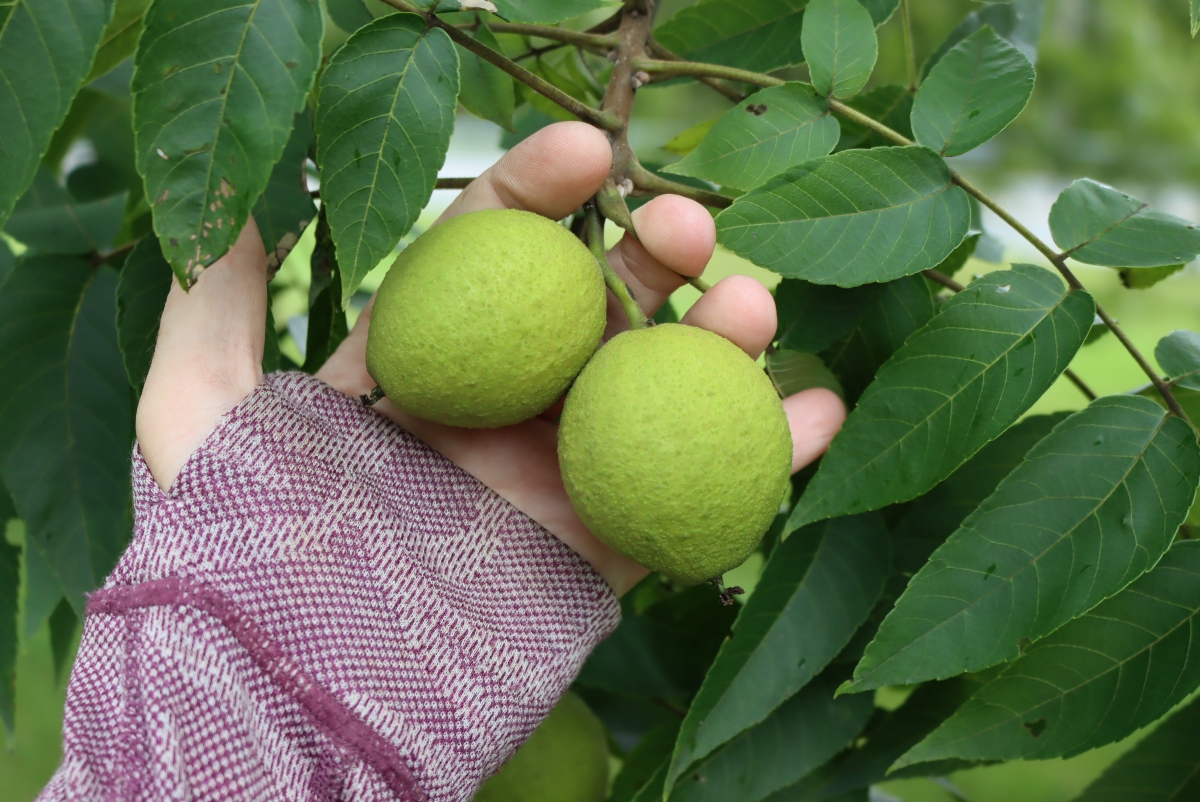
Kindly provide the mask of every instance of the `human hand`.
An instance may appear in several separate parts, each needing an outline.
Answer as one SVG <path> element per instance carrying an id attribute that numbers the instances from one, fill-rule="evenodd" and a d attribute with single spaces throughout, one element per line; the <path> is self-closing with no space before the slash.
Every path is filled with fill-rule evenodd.
<path id="1" fill-rule="evenodd" d="M 266 297 L 266 257 L 252 219 L 232 250 L 202 274 L 189 294 L 174 285 L 164 311 L 156 352 L 138 410 L 137 432 L 143 455 L 158 484 L 167 489 L 184 463 L 225 413 L 238 404 L 260 382 Z M 502 429 L 464 429 L 411 417 L 384 399 L 373 408 L 398 423 L 531 517 L 585 558 L 620 596 L 645 576 L 647 570 L 596 540 L 575 513 L 566 494 L 557 464 L 557 426 L 545 416 Z M 547 127 L 516 147 L 462 192 L 438 221 L 480 209 L 519 208 L 559 220 L 571 213 L 599 189 L 610 169 L 611 148 L 605 135 L 584 123 L 561 123 Z M 715 248 L 715 228 L 710 214 L 694 201 L 662 195 L 633 213 L 640 240 L 627 235 L 608 253 L 611 265 L 629 284 L 644 311 L 651 316 L 688 277 L 701 275 Z M 734 275 L 717 283 L 685 315 L 682 322 L 718 332 L 756 358 L 770 342 L 777 328 L 772 295 L 755 280 Z M 834 393 L 812 388 L 784 400 L 793 439 L 793 472 L 822 454 L 845 418 L 844 406 Z M 376 383 L 365 370 L 365 350 L 371 310 L 368 306 L 345 341 L 316 375 L 339 391 L 354 396 L 370 392 Z M 608 337 L 628 327 L 624 314 L 610 295 Z"/>

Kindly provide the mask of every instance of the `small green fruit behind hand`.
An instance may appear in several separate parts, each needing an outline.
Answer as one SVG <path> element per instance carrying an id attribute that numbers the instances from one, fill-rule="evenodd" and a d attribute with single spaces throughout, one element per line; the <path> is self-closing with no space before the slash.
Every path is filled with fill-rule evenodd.
<path id="1" fill-rule="evenodd" d="M 598 539 L 649 568 L 686 584 L 714 578 L 742 563 L 753 551 L 777 513 L 788 486 L 792 452 L 790 432 L 781 401 L 766 375 L 743 351 L 719 335 L 691 326 L 667 324 L 620 334 L 603 347 L 582 372 L 567 397 L 559 432 L 559 457 L 566 489 L 577 513 Z"/>
<path id="2" fill-rule="evenodd" d="M 605 324 L 606 298 L 602 274 L 591 252 L 565 228 L 536 214 L 514 210 L 488 210 L 457 216 L 426 231 L 398 256 L 379 289 L 371 317 L 366 356 L 367 370 L 394 404 L 412 415 L 441 423 L 467 427 L 498 427 L 517 423 L 541 413 L 560 397 L 600 343 Z"/>
<path id="3" fill-rule="evenodd" d="M 567 693 L 527 741 L 501 770 L 484 784 L 474 798 L 476 802 L 600 802 L 605 799 L 608 774 L 608 748 L 603 726 L 583 701 L 573 693 Z"/>

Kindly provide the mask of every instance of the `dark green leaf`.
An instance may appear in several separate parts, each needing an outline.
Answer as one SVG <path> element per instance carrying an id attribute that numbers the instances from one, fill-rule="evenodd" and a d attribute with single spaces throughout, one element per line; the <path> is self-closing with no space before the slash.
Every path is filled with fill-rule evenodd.
<path id="1" fill-rule="evenodd" d="M 683 9 L 655 29 L 655 38 L 665 47 L 690 60 L 710 62 L 762 72 L 802 63 L 804 59 L 801 42 L 802 17 L 809 0 L 701 0 L 694 5 Z"/>
<path id="2" fill-rule="evenodd" d="M 664 782 L 668 765 L 665 762 L 657 768 L 650 778 L 641 788 L 630 802 L 660 802 L 663 798 Z"/>
<path id="3" fill-rule="evenodd" d="M 766 365 L 768 374 L 780 395 L 786 397 L 813 388 L 822 388 L 830 390 L 844 398 L 844 391 L 837 379 L 817 354 L 778 349 L 766 357 Z"/>
<path id="4" fill-rule="evenodd" d="M 889 83 L 870 90 L 846 101 L 846 105 L 882 123 L 893 130 L 911 139 L 912 135 L 910 119 L 914 96 L 907 88 Z M 869 148 L 890 146 L 892 142 L 844 117 L 837 116 L 841 129 L 840 139 L 835 150 L 840 151 L 855 147 Z"/>
<path id="5" fill-rule="evenodd" d="M 347 321 L 341 298 L 342 283 L 326 215 L 322 215 L 318 220 L 314 247 L 310 261 L 309 313 L 303 370 L 315 374 L 346 337 L 348 333 Z"/>
<path id="6" fill-rule="evenodd" d="M 598 9 L 613 6 L 618 0 L 493 0 L 500 15 L 507 20 L 517 22 L 552 23 L 574 18 Z"/>
<path id="7" fill-rule="evenodd" d="M 673 323 L 678 323 L 680 319 L 678 313 L 669 297 L 652 318 L 656 324 Z"/>
<path id="8" fill-rule="evenodd" d="M 0 718 L 11 740 L 15 725 L 15 672 L 19 638 L 18 631 L 18 620 L 20 593 L 20 548 L 10 543 L 6 537 L 8 521 L 15 516 L 15 508 L 5 486 L 0 481 Z"/>
<path id="9" fill-rule="evenodd" d="M 55 681 L 61 683 L 64 669 L 68 663 L 80 619 L 67 599 L 63 598 L 53 612 L 49 619 L 50 641 L 54 671 Z"/>
<path id="10" fill-rule="evenodd" d="M 1146 738 L 1114 763 L 1077 798 L 1075 802 L 1183 802 L 1200 798 L 1200 750 L 1197 746 L 1196 734 L 1200 729 L 1200 698 L 1173 715 Z M 1197 7 L 1198 0 L 1193 0 L 1193 8 Z"/>
<path id="11" fill-rule="evenodd" d="M 346 33 L 352 33 L 373 21 L 374 17 L 364 4 L 363 0 L 326 0 L 326 6 L 330 17 L 336 25 Z"/>
<path id="12" fill-rule="evenodd" d="M 958 246 L 969 230 L 970 212 L 966 193 L 951 182 L 950 171 L 942 159 L 924 147 L 849 150 L 795 167 L 741 197 L 717 216 L 718 242 L 758 265 L 786 276 L 846 287 L 894 279 L 936 266 Z"/>
<path id="13" fill-rule="evenodd" d="M 1122 283 L 1127 289 L 1147 289 L 1166 279 L 1185 268 L 1183 264 L 1177 264 L 1158 267 L 1133 269 L 1127 268 L 1119 271 Z"/>
<path id="14" fill-rule="evenodd" d="M 1191 34 L 1194 39 L 1200 31 L 1200 0 L 1190 0 L 1191 20 Z"/>
<path id="15" fill-rule="evenodd" d="M 368 272 L 392 252 L 430 198 L 453 131 L 458 85 L 458 57 L 450 38 L 440 29 L 427 27 L 423 18 L 410 14 L 395 14 L 378 19 L 354 34 L 333 56 L 321 77 L 321 91 L 316 122 L 318 162 L 321 174 L 322 198 L 328 212 L 342 279 L 342 301 L 346 304 Z"/>
<path id="16" fill-rule="evenodd" d="M 757 92 L 728 112 L 715 123 L 702 142 L 681 161 L 664 168 L 666 172 L 703 178 L 720 185 L 749 189 L 793 166 L 830 153 L 839 139 L 839 125 L 829 112 L 826 102 L 807 84 L 792 82 Z"/>
<path id="17" fill-rule="evenodd" d="M 1180 217 L 1149 208 L 1147 204 L 1117 190 L 1089 179 L 1079 179 L 1063 191 L 1051 209 L 1049 221 L 1054 240 L 1067 256 L 1081 262 L 1112 267 L 1155 267 L 1189 262 L 1200 253 L 1200 227 Z"/>
<path id="18" fill-rule="evenodd" d="M 2 285 L 7 277 L 11 272 L 15 264 L 15 258 L 8 246 L 3 240 L 0 240 L 0 285 Z"/>
<path id="19" fill-rule="evenodd" d="M 27 192 L 16 205 L 4 231 L 33 250 L 48 253 L 81 254 L 105 250 L 115 239 L 122 225 L 125 196 L 120 195 L 88 203 L 75 203 L 67 193 L 59 187 L 48 170 L 42 167 Z"/>
<path id="20" fill-rule="evenodd" d="M 881 285 L 866 285 L 854 288 L 845 288 L 816 284 L 798 279 L 783 279 L 776 288 L 775 293 L 778 327 L 777 338 L 780 348 L 799 352 L 818 353 L 847 335 L 856 325 L 868 307 L 878 296 Z"/>
<path id="21" fill-rule="evenodd" d="M 164 255 L 182 281 L 190 284 L 202 269 L 221 257 L 235 242 L 287 144 L 295 114 L 303 109 L 320 61 L 324 21 L 320 3 L 315 0 L 216 0 L 201 4 L 188 0 L 157 0 L 148 8 L 136 54 L 132 91 L 138 166 L 153 208 L 154 224 Z"/>
<path id="22" fill-rule="evenodd" d="M 899 6 L 900 0 L 858 0 L 868 10 L 876 27 L 880 26 L 889 20 Z"/>
<path id="23" fill-rule="evenodd" d="M 873 71 L 878 53 L 878 45 L 874 30 L 875 24 L 870 14 L 858 0 L 811 0 L 805 13 L 802 34 L 802 45 L 816 91 L 824 96 L 841 98 L 852 97 L 862 90 Z"/>
<path id="24" fill-rule="evenodd" d="M 894 684 L 905 684 L 979 670 L 1018 656 L 1021 640 L 1036 641 L 1103 601 L 1152 567 L 1167 548 L 1190 508 L 1200 476 L 1200 449 L 1190 425 L 1142 397 L 1104 397 L 1064 421 L 1032 449 L 1027 458 L 931 557 L 929 563 L 915 576 L 858 665 L 850 692 Z"/>
<path id="25" fill-rule="evenodd" d="M 263 373 L 272 373 L 281 369 L 282 356 L 280 351 L 279 336 L 272 309 L 268 303 L 266 311 L 266 318 L 263 355 L 261 364 Z"/>
<path id="26" fill-rule="evenodd" d="M 466 109 L 480 118 L 492 121 L 504 129 L 512 131 L 515 100 L 512 78 L 506 73 L 472 53 L 463 50 L 461 54 L 460 76 L 461 86 L 459 100 Z M 479 25 L 473 33 L 475 39 L 494 50 L 502 52 L 502 48 L 487 25 Z"/>
<path id="27" fill-rule="evenodd" d="M 40 0 L 36 2 L 17 2 L 10 0 L 0 6 L 0 96 L 0 190 L 0 228 L 4 225 L 16 202 L 32 182 L 54 132 L 63 122 L 90 68 L 104 30 L 113 13 L 113 0 Z"/>
<path id="28" fill-rule="evenodd" d="M 670 759 L 680 724 L 678 720 L 674 720 L 658 727 L 646 734 L 625 758 L 619 774 L 614 778 L 608 802 L 629 802 L 654 778 L 657 771 Z M 658 779 L 661 799 L 661 789 L 664 775 L 660 773 Z"/>
<path id="29" fill-rule="evenodd" d="M 871 514 L 822 522 L 796 532 L 775 549 L 756 588 L 735 623 L 731 638 L 725 641 L 683 723 L 666 783 L 673 786 L 695 763 L 766 717 L 805 685 L 842 649 L 867 616 L 883 589 L 889 570 L 888 534 L 879 515 Z"/>
<path id="30" fill-rule="evenodd" d="M 103 33 L 96 56 L 85 83 L 88 83 L 110 72 L 134 52 L 141 32 L 143 19 L 151 0 L 116 0 L 113 15 Z"/>
<path id="31" fill-rule="evenodd" d="M 879 508 L 918 497 L 951 474 L 974 453 L 1009 427 L 1052 385 L 1079 349 L 1095 315 L 1094 301 L 1085 291 L 1068 291 L 1054 274 L 1033 266 L 1015 265 L 1013 270 L 988 274 L 945 303 L 939 314 L 905 343 L 879 372 L 822 461 L 821 467 L 793 511 L 790 529 L 816 520 Z"/>
<path id="32" fill-rule="evenodd" d="M 539 130 L 555 122 L 554 118 L 525 103 L 514 113 L 513 130 L 501 133 L 500 147 L 506 150 L 510 149 Z"/>
<path id="33" fill-rule="evenodd" d="M 158 241 L 153 237 L 146 237 L 140 241 L 126 259 L 122 268 L 117 293 L 117 319 L 118 341 L 129 383 L 140 394 L 150 367 L 158 334 L 160 318 L 172 283 L 172 271 L 163 257 Z"/>
<path id="34" fill-rule="evenodd" d="M 23 537 L 22 549 L 23 553 L 23 571 L 22 582 L 23 588 L 22 637 L 28 639 L 36 635 L 63 598 L 63 591 L 60 583 L 43 552 L 42 544 L 27 537 Z M 24 533 L 23 523 L 20 530 Z"/>
<path id="35" fill-rule="evenodd" d="M 873 710 L 873 700 L 868 696 L 849 696 L 833 699 L 834 680 L 822 674 L 773 711 L 766 719 L 727 744 L 682 778 L 670 793 L 671 802 L 696 802 L 721 801 L 756 802 L 795 783 L 845 747 L 864 727 Z"/>
<path id="36" fill-rule="evenodd" d="M 1033 91 L 1035 76 L 1033 65 L 1018 49 L 1000 37 L 988 26 L 955 45 L 930 72 L 915 98 L 912 114 L 912 127 L 917 142 L 948 156 L 956 156 L 970 151 L 1003 131 L 1025 108 Z"/>
<path id="37" fill-rule="evenodd" d="M 113 567 L 129 536 L 130 481 L 128 464 L 132 437 L 131 392 L 121 360 L 115 324 L 117 273 L 109 268 L 93 268 L 87 261 L 72 257 L 40 256 L 22 260 L 7 280 L 0 298 L 0 470 L 26 525 L 26 546 L 43 549 L 50 568 L 76 610 L 82 614 L 85 593 L 97 587 Z"/>
<path id="38" fill-rule="evenodd" d="M 1160 366 L 1176 385 L 1193 390 L 1200 390 L 1200 334 L 1190 331 L 1180 330 L 1173 332 L 1160 340 L 1155 350 L 1155 356 Z"/>
<path id="39" fill-rule="evenodd" d="M 823 360 L 839 380 L 848 402 L 853 404 L 874 379 L 877 372 L 913 333 L 928 323 L 935 315 L 935 302 L 929 283 L 920 274 L 896 280 L 879 285 L 848 335 L 821 353 Z"/>
<path id="40" fill-rule="evenodd" d="M 273 270 L 279 267 L 316 213 L 315 204 L 307 185 L 305 164 L 314 140 L 312 121 L 308 111 L 296 115 L 292 132 L 281 158 L 272 171 L 267 185 L 252 211 L 268 256 L 268 266 Z"/>
<path id="41" fill-rule="evenodd" d="M 985 26 L 990 26 L 996 33 L 1019 49 L 1032 64 L 1037 62 L 1038 41 L 1041 33 L 1045 4 L 1045 0 L 1016 0 L 1010 3 L 992 5 L 969 14 L 938 48 L 926 63 L 924 70 L 926 75 L 956 45 Z"/>
<path id="42" fill-rule="evenodd" d="M 1118 594 L 1027 649 L 926 738 L 898 760 L 897 766 L 951 758 L 980 759 L 1044 759 L 1075 755 L 1119 740 L 1160 718 L 1200 685 L 1200 541 L 1183 541 L 1169 550 L 1155 568 Z"/>

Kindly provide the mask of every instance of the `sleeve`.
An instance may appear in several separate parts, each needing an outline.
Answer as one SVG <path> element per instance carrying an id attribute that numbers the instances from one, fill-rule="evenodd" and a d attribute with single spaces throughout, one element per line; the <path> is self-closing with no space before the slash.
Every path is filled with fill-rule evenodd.
<path id="1" fill-rule="evenodd" d="M 90 597 L 82 641 L 68 689 L 62 763 L 41 800 L 464 800 L 518 748 L 566 690 L 592 648 L 616 627 L 621 611 L 609 587 L 587 564 L 527 516 L 394 424 L 308 375 L 285 373 L 268 375 L 256 391 L 228 415 L 185 465 L 168 494 L 159 488 L 134 449 L 135 537 L 106 584 Z"/>

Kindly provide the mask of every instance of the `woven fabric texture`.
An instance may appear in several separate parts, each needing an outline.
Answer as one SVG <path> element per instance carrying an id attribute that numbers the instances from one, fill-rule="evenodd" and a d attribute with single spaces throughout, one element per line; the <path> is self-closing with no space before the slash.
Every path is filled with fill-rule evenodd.
<path id="1" fill-rule="evenodd" d="M 608 586 L 587 564 L 536 523 L 411 435 L 357 402 L 303 373 L 276 373 L 229 413 L 183 468 L 168 494 L 161 491 L 134 449 L 135 538 L 104 587 L 91 596 L 83 637 L 67 694 L 63 762 L 41 800 L 464 800 L 517 749 L 565 691 L 592 648 L 618 625 L 620 608 Z"/>

